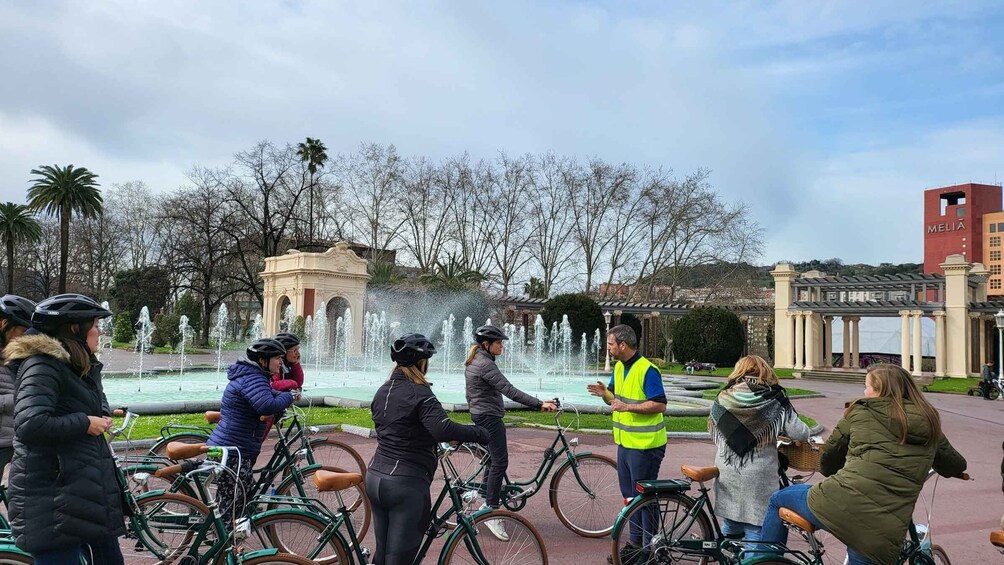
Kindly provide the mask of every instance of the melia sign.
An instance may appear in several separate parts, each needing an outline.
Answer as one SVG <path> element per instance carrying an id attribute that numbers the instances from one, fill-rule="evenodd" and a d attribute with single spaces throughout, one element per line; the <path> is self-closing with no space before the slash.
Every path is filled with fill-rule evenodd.
<path id="1" fill-rule="evenodd" d="M 961 220 L 957 222 L 930 224 L 927 227 L 929 234 L 934 233 L 948 232 L 964 230 L 965 228 L 964 221 Z"/>

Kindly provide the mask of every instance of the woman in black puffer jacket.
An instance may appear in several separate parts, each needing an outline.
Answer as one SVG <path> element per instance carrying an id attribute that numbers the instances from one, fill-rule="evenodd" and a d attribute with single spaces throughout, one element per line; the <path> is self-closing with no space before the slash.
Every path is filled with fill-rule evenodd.
<path id="1" fill-rule="evenodd" d="M 14 424 L 13 416 L 16 385 L 16 375 L 6 363 L 0 351 L 0 476 L 2 476 L 6 467 L 13 458 L 13 446 Z M 31 318 L 35 307 L 35 303 L 22 297 L 14 295 L 6 295 L 0 298 L 0 348 L 4 348 L 13 340 L 23 335 L 31 325 Z"/>
<path id="2" fill-rule="evenodd" d="M 38 303 L 31 321 L 39 331 L 19 338 L 6 347 L 5 356 L 18 377 L 14 414 L 15 431 L 14 444 L 15 456 L 10 470 L 9 491 L 9 516 L 17 546 L 33 554 L 35 565 L 79 563 L 80 556 L 87 553 L 93 556 L 93 563 L 116 565 L 124 562 L 117 540 L 124 532 L 122 494 L 113 457 L 103 434 L 112 427 L 111 415 L 101 384 L 101 365 L 94 356 L 100 333 L 94 322 L 112 314 L 84 295 L 63 294 Z"/>

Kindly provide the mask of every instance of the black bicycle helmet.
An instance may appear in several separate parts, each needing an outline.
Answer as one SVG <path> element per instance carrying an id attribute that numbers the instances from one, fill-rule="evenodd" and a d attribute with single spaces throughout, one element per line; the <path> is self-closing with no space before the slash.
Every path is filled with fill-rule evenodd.
<path id="1" fill-rule="evenodd" d="M 246 351 L 248 359 L 252 361 L 265 360 L 285 355 L 286 349 L 280 341 L 270 338 L 264 338 L 255 341 L 249 345 Z"/>
<path id="2" fill-rule="evenodd" d="M 112 316 L 112 312 L 101 306 L 91 298 L 78 294 L 62 294 L 45 299 L 36 305 L 31 318 L 32 325 L 41 328 L 53 327 L 65 323 L 73 323 L 87 320 L 100 319 Z"/>
<path id="3" fill-rule="evenodd" d="M 300 341 L 298 337 L 294 334 L 289 332 L 280 332 L 273 337 L 274 340 L 277 341 L 283 345 L 287 351 L 291 348 L 300 345 Z"/>
<path id="4" fill-rule="evenodd" d="M 29 328 L 32 326 L 32 315 L 37 305 L 32 301 L 16 295 L 8 294 L 0 298 L 0 318 L 10 320 L 14 325 Z"/>
<path id="5" fill-rule="evenodd" d="M 391 359 L 401 366 L 405 367 L 414 365 L 423 359 L 428 359 L 437 352 L 435 346 L 425 335 L 414 333 L 399 337 L 393 344 L 391 348 Z"/>
<path id="6" fill-rule="evenodd" d="M 481 342 L 486 341 L 492 342 L 500 340 L 509 340 L 508 336 L 501 330 L 497 327 L 492 325 L 485 325 L 476 329 L 473 335 L 475 342 L 480 344 Z"/>

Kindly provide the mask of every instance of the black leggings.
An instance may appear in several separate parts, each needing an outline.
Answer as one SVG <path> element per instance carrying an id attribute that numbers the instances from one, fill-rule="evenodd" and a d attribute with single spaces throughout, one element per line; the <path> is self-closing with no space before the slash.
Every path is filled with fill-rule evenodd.
<path id="1" fill-rule="evenodd" d="M 487 446 L 491 459 L 491 464 L 487 474 L 486 505 L 497 509 L 500 505 L 500 494 L 502 485 L 508 466 L 508 455 L 506 430 L 502 417 L 487 415 L 475 415 L 471 418 L 476 425 L 486 428 L 490 435 L 489 442 Z"/>
<path id="2" fill-rule="evenodd" d="M 373 565 L 412 565 L 431 520 L 431 509 L 430 480 L 415 477 L 401 476 L 391 476 L 369 468 L 365 481 L 366 491 L 371 503 L 373 521 L 376 539 L 376 547 L 373 557 Z"/>

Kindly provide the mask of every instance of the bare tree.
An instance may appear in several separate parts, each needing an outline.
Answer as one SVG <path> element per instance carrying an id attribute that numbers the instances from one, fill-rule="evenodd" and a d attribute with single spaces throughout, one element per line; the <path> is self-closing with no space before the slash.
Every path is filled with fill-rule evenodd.
<path id="1" fill-rule="evenodd" d="M 162 239 L 162 220 L 157 213 L 159 209 L 159 197 L 152 192 L 146 184 L 141 181 L 131 181 L 124 184 L 112 185 L 105 198 L 105 213 L 113 221 L 122 241 L 125 266 L 134 269 L 161 263 L 163 251 Z"/>
<path id="2" fill-rule="evenodd" d="M 574 218 L 570 209 L 570 202 L 573 196 L 573 190 L 567 183 L 569 176 L 567 172 L 572 163 L 569 159 L 547 154 L 539 159 L 535 172 L 533 189 L 536 197 L 528 201 L 532 226 L 530 242 L 534 257 L 541 271 L 541 278 L 545 289 L 549 295 L 574 253 L 570 244 L 574 227 Z"/>
<path id="3" fill-rule="evenodd" d="M 616 198 L 612 203 L 613 209 L 609 221 L 610 240 L 604 255 L 608 279 L 605 287 L 608 293 L 621 270 L 637 259 L 637 255 L 640 251 L 640 245 L 646 233 L 646 225 L 641 221 L 642 211 L 650 200 L 649 195 L 651 184 L 647 178 L 637 182 L 621 197 Z M 601 297 L 606 297 L 607 293 L 601 293 Z"/>
<path id="4" fill-rule="evenodd" d="M 443 175 L 451 178 L 456 190 L 454 213 L 455 238 L 449 246 L 465 269 L 489 276 L 492 263 L 492 247 L 498 218 L 495 213 L 496 209 L 489 196 L 489 192 L 494 184 L 497 173 L 489 162 L 481 161 L 471 166 L 469 155 L 465 154 L 448 161 L 443 168 Z"/>
<path id="5" fill-rule="evenodd" d="M 38 242 L 23 247 L 19 254 L 28 258 L 26 273 L 27 280 L 18 287 L 27 289 L 27 295 L 32 298 L 40 299 L 50 296 L 55 293 L 58 287 L 60 260 L 60 226 L 58 218 L 43 216 L 37 218 L 42 228 L 42 236 Z"/>
<path id="6" fill-rule="evenodd" d="M 82 292 L 100 301 L 108 297 L 108 292 L 112 285 L 115 273 L 121 269 L 123 256 L 127 247 L 121 236 L 116 223 L 106 214 L 102 213 L 92 218 L 81 218 L 76 221 L 71 242 L 71 270 L 69 274 L 72 285 Z"/>
<path id="7" fill-rule="evenodd" d="M 585 279 L 585 293 L 591 292 L 593 279 L 605 252 L 617 236 L 610 223 L 610 216 L 616 212 L 616 204 L 627 200 L 636 179 L 636 169 L 626 164 L 612 165 L 594 157 L 584 169 L 576 165 L 568 169 L 566 183 L 574 189 L 573 196 L 570 203 L 574 218 L 574 237 L 581 250 Z"/>
<path id="8" fill-rule="evenodd" d="M 493 260 L 503 295 L 507 297 L 517 275 L 529 262 L 531 258 L 528 252 L 528 225 L 526 209 L 530 195 L 529 190 L 534 181 L 534 163 L 532 157 L 528 155 L 518 158 L 511 158 L 502 153 L 497 160 L 498 168 L 493 177 L 489 199 L 494 209 L 491 214 L 495 220 L 492 224 L 494 233 L 490 240 Z"/>
<path id="9" fill-rule="evenodd" d="M 363 144 L 357 153 L 339 160 L 338 181 L 341 186 L 346 207 L 349 214 L 348 222 L 351 226 L 354 234 L 361 242 L 372 249 L 376 261 L 381 262 L 380 251 L 391 247 L 402 231 L 404 221 L 398 201 L 402 192 L 403 163 L 393 145 L 385 147 L 377 144 Z"/>
<path id="10" fill-rule="evenodd" d="M 441 257 L 444 246 L 451 234 L 452 209 L 455 204 L 457 178 L 449 167 L 436 167 L 423 158 L 415 158 L 405 164 L 402 175 L 403 193 L 399 200 L 400 212 L 404 219 L 404 231 L 405 237 L 401 238 L 404 246 L 413 257 L 421 273 L 429 273 Z"/>

